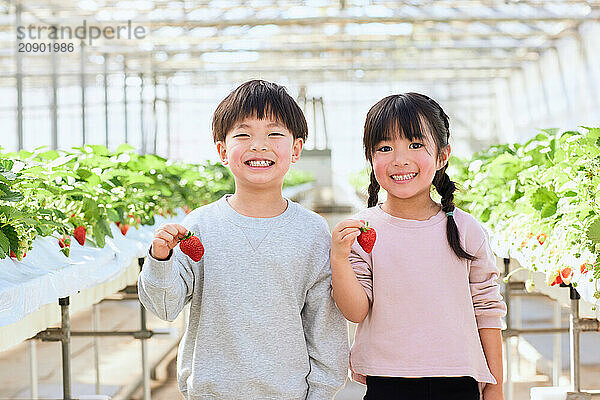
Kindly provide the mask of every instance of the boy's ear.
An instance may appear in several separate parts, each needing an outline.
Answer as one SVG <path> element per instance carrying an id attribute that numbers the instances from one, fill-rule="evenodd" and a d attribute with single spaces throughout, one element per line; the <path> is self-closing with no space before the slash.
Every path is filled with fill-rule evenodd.
<path id="1" fill-rule="evenodd" d="M 228 163 L 226 148 L 224 141 L 217 141 L 216 145 L 219 156 L 223 165 L 227 165 Z"/>
<path id="2" fill-rule="evenodd" d="M 444 167 L 447 163 L 451 153 L 451 147 L 449 143 L 442 151 L 442 153 L 438 170 Z"/>
<path id="3" fill-rule="evenodd" d="M 303 147 L 303 143 L 304 143 L 302 138 L 296 138 L 293 145 L 292 152 L 292 156 L 291 161 L 292 163 L 296 163 L 300 157 Z"/>

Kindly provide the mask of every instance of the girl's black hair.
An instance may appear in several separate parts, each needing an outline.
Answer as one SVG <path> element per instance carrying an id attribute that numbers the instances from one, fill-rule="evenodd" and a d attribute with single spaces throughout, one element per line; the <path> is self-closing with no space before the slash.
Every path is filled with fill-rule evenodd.
<path id="1" fill-rule="evenodd" d="M 374 105 L 368 112 L 364 128 L 363 143 L 366 157 L 372 167 L 372 160 L 377 144 L 382 141 L 389 140 L 400 135 L 408 140 L 426 141 L 424 127 L 431 132 L 436 146 L 438 160 L 442 155 L 442 151 L 448 144 L 450 134 L 448 117 L 439 104 L 427 96 L 417 93 L 405 93 L 386 97 Z M 447 165 L 437 171 L 432 182 L 441 197 L 442 208 L 443 212 L 450 212 L 455 210 L 454 200 L 455 184 L 446 173 Z M 461 258 L 473 261 L 476 257 L 466 252 L 461 246 L 458 228 L 452 214 L 447 219 L 446 233 L 449 244 L 456 255 Z M 371 168 L 368 207 L 377 206 L 380 186 L 376 179 L 373 168 Z M 424 122 L 427 126 L 423 127 Z"/>

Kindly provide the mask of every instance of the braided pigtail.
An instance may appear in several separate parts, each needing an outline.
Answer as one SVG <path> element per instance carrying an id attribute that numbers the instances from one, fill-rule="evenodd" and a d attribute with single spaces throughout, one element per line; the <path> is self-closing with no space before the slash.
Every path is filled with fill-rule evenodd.
<path id="1" fill-rule="evenodd" d="M 368 188 L 369 197 L 368 202 L 368 207 L 372 207 L 377 205 L 378 203 L 378 197 L 380 186 L 376 179 L 375 175 L 373 170 L 372 169 L 370 176 L 370 184 Z"/>
<path id="2" fill-rule="evenodd" d="M 446 228 L 447 238 L 450 246 L 454 252 L 458 257 L 472 261 L 476 259 L 476 257 L 466 252 L 462 247 L 460 243 L 459 232 L 453 214 L 455 207 L 453 200 L 456 188 L 455 184 L 446 173 L 447 165 L 437 171 L 433 181 L 433 184 L 441 197 L 442 209 L 447 215 L 447 223 Z"/>

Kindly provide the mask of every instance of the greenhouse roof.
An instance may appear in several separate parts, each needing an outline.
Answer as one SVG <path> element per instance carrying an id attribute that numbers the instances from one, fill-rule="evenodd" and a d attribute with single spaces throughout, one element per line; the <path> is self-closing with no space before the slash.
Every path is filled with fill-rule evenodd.
<path id="1" fill-rule="evenodd" d="M 427 80 L 432 79 L 471 80 L 506 77 L 524 62 L 537 60 L 541 52 L 553 47 L 556 39 L 569 34 L 576 34 L 578 25 L 586 21 L 600 21 L 600 1 L 467 0 L 451 1 L 416 0 L 399 2 L 371 0 L 239 1 L 148 1 L 82 0 L 78 1 L 30 0 L 19 5 L 6 1 L 0 3 L 0 39 L 13 44 L 0 50 L 0 69 L 5 77 L 15 75 L 20 61 L 24 77 L 51 75 L 53 62 L 63 76 L 81 74 L 81 57 L 87 57 L 85 73 L 123 70 L 164 75 L 192 72 L 205 81 L 234 80 L 252 73 L 267 77 L 271 74 L 289 74 L 300 80 L 353 79 L 372 81 L 395 79 Z M 73 43 L 77 51 L 55 53 L 55 61 L 49 52 L 14 53 L 19 43 L 53 43 L 49 34 L 53 26 L 59 43 Z M 85 32 L 84 51 L 80 51 L 82 32 Z"/>

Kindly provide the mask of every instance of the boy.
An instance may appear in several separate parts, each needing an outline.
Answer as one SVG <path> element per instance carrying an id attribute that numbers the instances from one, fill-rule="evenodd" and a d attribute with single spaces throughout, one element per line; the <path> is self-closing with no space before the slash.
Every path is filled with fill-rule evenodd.
<path id="1" fill-rule="evenodd" d="M 281 196 L 283 180 L 291 164 L 298 160 L 307 134 L 307 124 L 300 108 L 280 85 L 255 79 L 242 84 L 221 102 L 213 116 L 213 136 L 221 161 L 231 169 L 235 180 L 235 193 L 191 212 L 181 224 L 167 224 L 157 229 L 138 282 L 140 301 L 161 319 L 172 321 L 188 301 L 192 303 L 187 329 L 178 350 L 178 385 L 186 399 L 278 399 L 310 399 L 319 400 L 332 399 L 345 382 L 348 362 L 347 324 L 330 296 L 331 273 L 329 256 L 330 234 L 324 218 Z M 199 263 L 184 255 L 176 243 L 190 230 L 197 234 L 206 250 Z"/>

